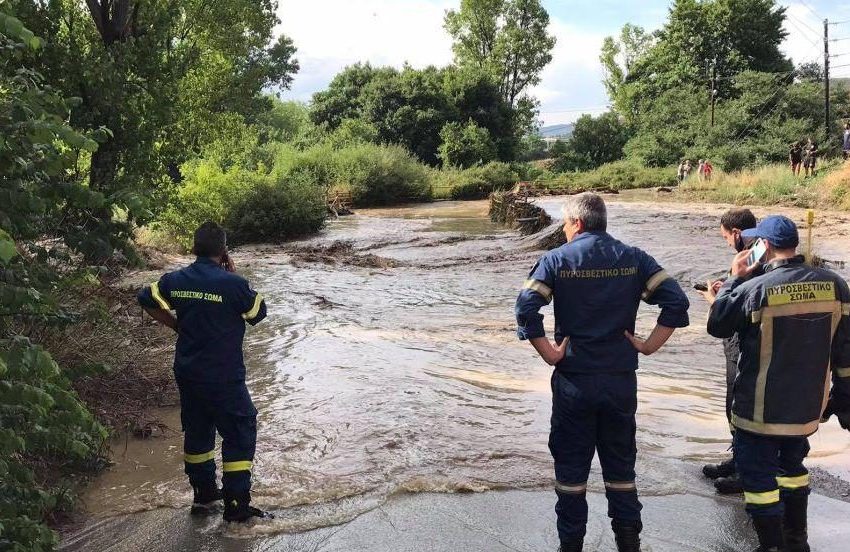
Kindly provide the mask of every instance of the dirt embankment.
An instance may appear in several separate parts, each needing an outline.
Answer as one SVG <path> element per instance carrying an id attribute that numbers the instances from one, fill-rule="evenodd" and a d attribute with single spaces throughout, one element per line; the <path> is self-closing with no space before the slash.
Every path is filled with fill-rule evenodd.
<path id="1" fill-rule="evenodd" d="M 61 329 L 46 329 L 42 341 L 61 366 L 72 373 L 86 374 L 74 380 L 74 386 L 81 398 L 100 421 L 115 431 L 128 431 L 140 436 L 149 436 L 166 429 L 152 412 L 153 408 L 179 404 L 172 372 L 175 338 L 172 331 L 161 326 L 143 312 L 136 300 L 136 293 L 141 286 L 156 280 L 165 269 L 180 262 L 182 258 L 144 250 L 149 266 L 144 270 L 113 270 L 97 282 L 74 291 L 65 297 L 68 309 L 80 314 L 77 321 Z"/>

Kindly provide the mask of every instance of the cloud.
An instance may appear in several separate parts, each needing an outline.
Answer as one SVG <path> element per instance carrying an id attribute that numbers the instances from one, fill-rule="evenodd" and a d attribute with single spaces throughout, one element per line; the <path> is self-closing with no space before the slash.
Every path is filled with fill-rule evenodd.
<path id="1" fill-rule="evenodd" d="M 306 101 L 315 92 L 324 88 L 341 69 L 356 62 L 370 62 L 374 65 L 388 65 L 400 68 L 406 63 L 419 68 L 429 65 L 447 65 L 452 61 L 451 39 L 442 27 L 445 10 L 456 7 L 457 3 L 449 0 L 280 0 L 278 13 L 281 23 L 276 31 L 292 38 L 298 51 L 297 57 L 302 67 L 291 89 L 283 96 Z"/>
<path id="2" fill-rule="evenodd" d="M 530 92 L 541 101 L 541 118 L 546 125 L 572 122 L 584 113 L 599 114 L 607 109 L 608 99 L 602 82 L 603 74 L 599 56 L 605 35 L 585 30 L 569 24 L 558 18 L 552 18 L 549 31 L 559 39 L 553 52 L 553 61 L 543 70 L 541 83 Z"/>

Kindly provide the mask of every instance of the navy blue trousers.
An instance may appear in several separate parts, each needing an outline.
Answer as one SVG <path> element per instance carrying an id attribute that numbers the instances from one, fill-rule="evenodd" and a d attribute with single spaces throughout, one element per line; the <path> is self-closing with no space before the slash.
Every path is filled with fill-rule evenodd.
<path id="1" fill-rule="evenodd" d="M 216 485 L 215 441 L 216 431 L 222 436 L 222 488 L 226 496 L 238 496 L 249 492 L 251 487 L 251 472 L 256 446 L 256 411 L 247 388 L 244 382 L 221 383 L 214 384 L 178 380 L 181 404 L 181 418 L 184 434 L 184 459 L 185 471 L 193 488 Z"/>
<path id="2" fill-rule="evenodd" d="M 745 493 L 746 509 L 751 516 L 769 516 L 782 515 L 784 510 L 781 499 L 789 493 L 797 493 L 808 494 L 810 490 L 808 470 L 804 467 L 803 462 L 810 450 L 808 439 L 804 437 L 779 437 L 755 434 L 737 428 L 734 435 L 733 445 L 736 465 Z"/>
<path id="3" fill-rule="evenodd" d="M 609 517 L 618 521 L 640 522 L 641 505 L 638 498 L 635 482 L 636 440 L 637 378 L 634 372 L 606 374 L 566 374 L 555 371 L 552 378 L 553 406 L 549 444 L 555 467 L 557 503 L 556 508 L 558 533 L 562 540 L 584 536 L 588 517 L 586 494 L 587 482 L 594 453 L 598 453 L 605 483 Z"/>

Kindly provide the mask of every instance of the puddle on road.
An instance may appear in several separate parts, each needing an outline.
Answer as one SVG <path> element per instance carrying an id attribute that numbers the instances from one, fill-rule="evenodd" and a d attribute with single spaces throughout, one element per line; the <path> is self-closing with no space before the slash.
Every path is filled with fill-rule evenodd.
<path id="1" fill-rule="evenodd" d="M 486 202 L 443 203 L 366 211 L 332 222 L 320 236 L 295 245 L 302 247 L 328 246 L 339 240 L 350 241 L 353 250 L 403 262 L 401 267 L 387 268 L 295 261 L 285 247 L 261 246 L 240 250 L 234 257 L 268 301 L 269 319 L 248 333 L 245 350 L 251 391 L 260 414 L 255 483 L 257 503 L 288 512 L 271 531 L 299 531 L 346 521 L 400 492 L 445 492 L 545 486 L 552 480 L 551 460 L 546 446 L 550 413 L 549 370 L 514 333 L 513 305 L 519 288 L 540 252 L 523 250 L 516 235 L 493 226 L 486 218 Z M 720 342 L 705 334 L 706 305 L 690 285 L 726 269 L 732 256 L 718 235 L 717 224 L 722 207 L 637 203 L 610 199 L 609 230 L 615 236 L 645 249 L 682 283 L 692 301 L 691 327 L 677 332 L 664 352 L 641 360 L 639 405 L 640 486 L 644 495 L 687 492 L 678 481 L 679 460 L 714 460 L 723 456 L 729 436 L 724 414 L 724 362 Z M 170 437 L 115 445 L 116 466 L 93 483 L 84 502 L 95 517 L 158 507 L 183 507 L 191 497 L 182 472 L 180 435 Z M 850 260 L 846 220 L 817 230 L 818 249 L 826 257 Z M 812 439 L 813 455 L 826 462 L 850 451 L 846 435 L 832 422 Z M 645 305 L 639 313 L 638 331 L 649 331 L 658 311 Z M 547 198 L 538 201 L 557 218 L 561 199 Z M 179 431 L 177 416 L 172 411 L 166 421 Z M 552 317 L 548 307 L 546 323 L 551 333 Z"/>

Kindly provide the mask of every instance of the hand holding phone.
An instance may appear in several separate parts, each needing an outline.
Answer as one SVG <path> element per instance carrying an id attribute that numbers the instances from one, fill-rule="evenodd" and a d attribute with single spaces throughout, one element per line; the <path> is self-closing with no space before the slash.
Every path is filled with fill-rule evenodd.
<path id="1" fill-rule="evenodd" d="M 752 246 L 749 251 L 749 255 L 747 259 L 748 266 L 752 267 L 759 263 L 767 252 L 767 245 L 764 239 L 759 238 Z"/>
<path id="2" fill-rule="evenodd" d="M 235 266 L 232 260 L 227 252 L 225 251 L 221 258 L 221 267 L 225 269 L 226 271 L 231 272 L 235 272 Z"/>

